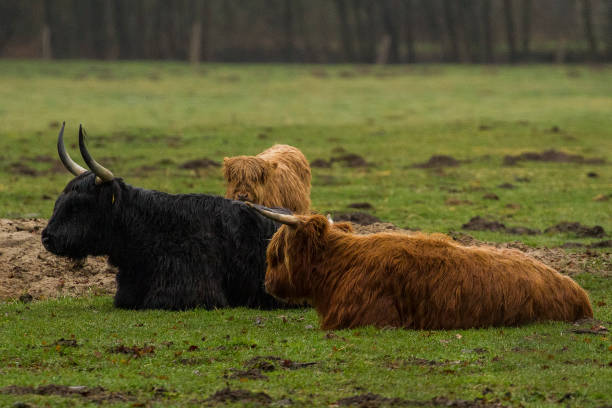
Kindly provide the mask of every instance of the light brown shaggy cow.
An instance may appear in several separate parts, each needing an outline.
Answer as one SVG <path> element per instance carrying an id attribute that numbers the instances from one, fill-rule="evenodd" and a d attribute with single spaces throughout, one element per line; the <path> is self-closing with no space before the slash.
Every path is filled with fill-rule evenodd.
<path id="1" fill-rule="evenodd" d="M 308 213 L 310 206 L 311 172 L 308 161 L 299 149 L 288 145 L 277 144 L 255 156 L 238 156 L 224 159 L 223 173 L 227 183 L 226 198 L 244 201 L 248 201 L 270 207 L 283 207 L 300 214 Z"/>
<path id="2" fill-rule="evenodd" d="M 307 301 L 315 307 L 319 315 L 322 329 L 337 329 L 371 325 L 380 327 L 389 326 L 417 329 L 458 329 L 497 326 L 515 326 L 531 322 L 552 320 L 571 321 L 594 316 L 587 293 L 570 278 L 516 250 L 506 250 L 489 247 L 465 247 L 440 234 L 416 234 L 380 233 L 362 236 L 351 233 L 345 224 L 337 227 L 322 216 L 293 216 L 257 209 L 262 214 L 285 224 L 274 235 L 267 249 L 266 291 L 276 297 L 293 302 Z"/>

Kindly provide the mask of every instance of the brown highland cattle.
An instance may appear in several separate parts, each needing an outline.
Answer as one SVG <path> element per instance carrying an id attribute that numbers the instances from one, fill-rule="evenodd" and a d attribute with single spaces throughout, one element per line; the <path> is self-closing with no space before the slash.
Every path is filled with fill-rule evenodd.
<path id="1" fill-rule="evenodd" d="M 311 173 L 308 161 L 299 149 L 288 145 L 281 145 L 277 144 L 255 156 L 238 156 L 224 159 L 223 173 L 227 183 L 226 198 L 256 203 L 269 207 L 283 207 L 300 214 L 309 213 L 310 205 Z"/>
<path id="2" fill-rule="evenodd" d="M 440 234 L 416 234 L 380 233 L 362 236 L 351 233 L 346 225 L 333 225 L 322 215 L 302 216 L 279 214 L 262 209 L 255 209 L 264 215 L 285 224 L 274 235 L 267 249 L 266 291 L 276 297 L 293 302 L 306 301 L 314 306 L 319 314 L 322 329 L 337 329 L 371 325 L 379 327 L 389 326 L 416 329 L 459 329 L 498 326 L 515 326 L 537 321 L 557 320 L 571 321 L 594 316 L 587 293 L 573 280 L 516 250 L 507 250 L 490 247 L 465 247 Z"/>

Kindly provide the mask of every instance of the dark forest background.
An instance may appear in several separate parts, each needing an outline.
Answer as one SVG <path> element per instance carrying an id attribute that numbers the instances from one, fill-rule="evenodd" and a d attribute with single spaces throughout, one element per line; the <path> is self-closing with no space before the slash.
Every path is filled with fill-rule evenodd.
<path id="1" fill-rule="evenodd" d="M 431 62 L 461 62 L 468 63 L 612 61 L 612 0 L 172 0 L 0 0 L 0 57 L 39 58 L 150 59 L 202 61 L 249 61 L 396 63 Z"/>

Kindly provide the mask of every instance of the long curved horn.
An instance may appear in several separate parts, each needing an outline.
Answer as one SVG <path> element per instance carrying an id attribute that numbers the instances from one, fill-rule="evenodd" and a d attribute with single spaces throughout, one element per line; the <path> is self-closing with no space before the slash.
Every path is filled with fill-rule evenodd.
<path id="1" fill-rule="evenodd" d="M 96 185 L 105 182 L 112 181 L 114 177 L 113 173 L 109 170 L 105 168 L 98 163 L 92 158 L 87 149 L 85 144 L 84 135 L 84 130 L 81 124 L 79 127 L 79 146 L 81 154 L 83 158 L 87 165 L 97 177 L 96 178 Z"/>
<path id="2" fill-rule="evenodd" d="M 256 206 L 249 202 L 245 202 L 245 204 L 254 209 L 262 215 L 268 218 L 283 224 L 291 226 L 298 226 L 301 222 L 299 218 L 293 215 L 276 213 Z"/>
<path id="3" fill-rule="evenodd" d="M 65 122 L 63 122 L 58 138 L 57 145 L 58 152 L 60 159 L 68 171 L 70 171 L 73 175 L 77 176 L 87 171 L 86 169 L 82 167 L 72 160 L 66 150 L 63 139 L 63 134 L 65 126 Z"/>

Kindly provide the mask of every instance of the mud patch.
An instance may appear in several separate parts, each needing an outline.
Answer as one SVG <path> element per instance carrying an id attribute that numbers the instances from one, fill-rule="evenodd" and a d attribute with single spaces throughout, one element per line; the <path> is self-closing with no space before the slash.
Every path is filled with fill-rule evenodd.
<path id="1" fill-rule="evenodd" d="M 338 163 L 346 167 L 356 168 L 361 167 L 369 167 L 370 165 L 362 156 L 352 153 L 349 153 L 338 156 L 330 158 L 330 163 Z"/>
<path id="2" fill-rule="evenodd" d="M 109 348 L 109 353 L 116 353 L 127 354 L 131 357 L 135 358 L 139 358 L 145 355 L 150 354 L 154 354 L 155 348 L 154 346 L 145 344 L 143 347 L 137 345 L 131 346 L 120 345 Z"/>
<path id="3" fill-rule="evenodd" d="M 66 397 L 77 396 L 86 399 L 87 401 L 104 404 L 123 402 L 128 402 L 135 399 L 131 396 L 120 392 L 108 391 L 101 387 L 70 386 L 51 384 L 36 387 L 28 386 L 21 386 L 13 385 L 0 389 L 0 394 L 25 395 L 33 394 L 36 395 L 52 395 Z"/>
<path id="4" fill-rule="evenodd" d="M 573 323 L 573 327 L 569 332 L 580 334 L 586 334 L 605 335 L 609 333 L 608 328 L 604 326 L 602 321 L 591 319 L 586 318 Z"/>
<path id="5" fill-rule="evenodd" d="M 511 156 L 513 155 L 507 155 L 504 157 L 503 164 L 511 166 L 516 164 L 521 161 L 532 161 L 549 162 L 566 163 L 589 164 L 602 164 L 606 162 L 605 158 L 586 158 L 581 155 L 570 154 L 552 149 L 551 150 L 547 150 L 540 153 L 536 152 L 526 152 L 519 155 Z"/>
<path id="6" fill-rule="evenodd" d="M 341 213 L 334 213 L 332 217 L 334 221 L 348 221 L 357 224 L 364 225 L 368 225 L 376 223 L 380 223 L 381 221 L 380 219 L 368 213 L 360 212 L 345 213 L 339 212 Z"/>
<path id="7" fill-rule="evenodd" d="M 352 203 L 346 206 L 349 208 L 360 209 L 373 209 L 373 206 L 368 202 L 355 202 L 357 203 Z"/>
<path id="8" fill-rule="evenodd" d="M 391 223 L 376 222 L 368 225 L 363 225 L 352 223 L 353 230 L 355 233 L 363 235 L 368 234 L 384 232 L 393 232 L 400 233 L 413 234 L 413 231 L 405 229 L 402 229 Z"/>
<path id="9" fill-rule="evenodd" d="M 451 167 L 455 167 L 460 166 L 461 162 L 451 156 L 443 155 L 432 155 L 428 161 L 421 163 L 415 164 L 411 167 L 418 168 L 430 168 Z"/>
<path id="10" fill-rule="evenodd" d="M 507 183 L 503 183 L 497 186 L 498 188 L 507 189 L 515 189 L 516 187 L 516 186 L 510 183 L 506 182 Z"/>
<path id="11" fill-rule="evenodd" d="M 204 401 L 214 404 L 223 404 L 240 402 L 241 403 L 251 403 L 263 405 L 268 405 L 274 401 L 268 394 L 261 392 L 255 393 L 248 390 L 240 389 L 235 389 L 233 390 L 227 387 L 216 392 Z"/>
<path id="12" fill-rule="evenodd" d="M 320 158 L 313 160 L 310 164 L 311 167 L 314 168 L 331 168 L 332 165 L 331 162 Z"/>
<path id="13" fill-rule="evenodd" d="M 488 402 L 481 398 L 477 398 L 473 400 L 450 399 L 442 396 L 436 397 L 430 400 L 421 401 L 409 400 L 398 398 L 390 398 L 371 393 L 367 393 L 340 399 L 335 404 L 339 406 L 349 406 L 363 408 L 375 408 L 383 406 L 401 407 L 400 406 L 409 407 L 421 406 L 428 407 L 460 407 L 471 408 L 475 407 L 484 408 L 499 408 L 505 406 L 499 402 Z"/>
<path id="14" fill-rule="evenodd" d="M 507 227 L 503 223 L 477 216 L 470 219 L 468 223 L 462 225 L 462 228 L 467 230 L 484 231 L 494 231 L 520 235 L 536 235 L 541 233 L 540 230 L 528 228 L 523 226 Z"/>
<path id="15" fill-rule="evenodd" d="M 184 162 L 178 168 L 185 169 L 197 169 L 213 167 L 220 167 L 221 164 L 211 159 L 207 158 L 202 158 L 200 159 L 196 159 Z"/>
<path id="16" fill-rule="evenodd" d="M 587 271 L 591 271 L 593 263 L 602 265 L 599 267 L 604 272 L 604 276 L 609 276 L 610 271 L 612 271 L 612 254 L 608 253 L 599 253 L 587 251 L 571 253 L 559 248 L 536 248 L 528 246 L 518 241 L 506 243 L 497 243 L 480 241 L 469 235 L 464 233 L 452 232 L 448 234 L 456 241 L 467 246 L 488 246 L 506 249 L 516 249 L 530 256 L 560 272 L 572 276 Z"/>
<path id="17" fill-rule="evenodd" d="M 21 175 L 33 177 L 37 176 L 41 174 L 39 171 L 21 162 L 16 162 L 12 164 L 8 167 L 8 171 L 13 174 L 17 175 Z"/>
<path id="18" fill-rule="evenodd" d="M 257 356 L 244 362 L 244 367 L 248 370 L 250 370 L 273 371 L 280 367 L 281 368 L 293 370 L 312 366 L 317 364 L 317 362 L 299 362 L 274 356 Z"/>
<path id="19" fill-rule="evenodd" d="M 544 233 L 567 233 L 574 234 L 578 237 L 590 237 L 601 238 L 605 236 L 605 230 L 600 226 L 587 227 L 578 222 L 568 222 L 564 221 L 546 229 L 545 229 Z"/>
<path id="20" fill-rule="evenodd" d="M 380 395 L 371 393 L 368 393 L 340 399 L 334 404 L 341 406 L 350 406 L 367 408 L 371 408 L 383 406 L 400 406 L 413 405 L 414 401 L 409 401 L 398 398 L 392 398 L 384 397 Z M 420 403 L 416 405 L 424 405 L 426 404 L 418 402 Z"/>
<path id="21" fill-rule="evenodd" d="M 48 220 L 40 219 L 0 219 L 0 288 L 0 299 L 17 299 L 21 297 L 33 299 L 42 299 L 51 297 L 84 295 L 89 294 L 112 294 L 116 291 L 115 276 L 117 272 L 116 268 L 108 265 L 105 257 L 89 257 L 81 261 L 73 261 L 66 258 L 58 257 L 45 250 L 41 242 L 40 232 L 45 228 Z"/>

